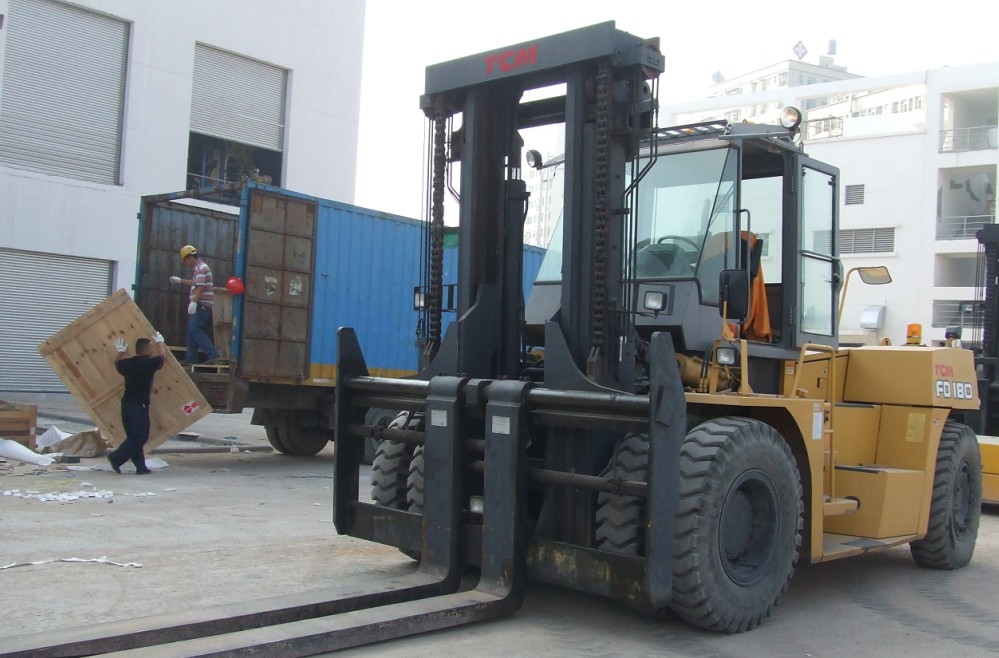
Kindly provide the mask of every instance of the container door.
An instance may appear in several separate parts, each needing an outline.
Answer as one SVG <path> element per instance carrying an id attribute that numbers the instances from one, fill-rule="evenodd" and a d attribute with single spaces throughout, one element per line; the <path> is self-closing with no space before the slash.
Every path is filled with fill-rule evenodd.
<path id="1" fill-rule="evenodd" d="M 244 297 L 240 374 L 247 379 L 270 381 L 302 381 L 307 375 L 308 369 L 310 321 L 313 283 L 312 279 L 317 207 L 313 201 L 283 196 L 252 190 L 249 199 L 248 233 L 246 243 L 246 291 Z"/>

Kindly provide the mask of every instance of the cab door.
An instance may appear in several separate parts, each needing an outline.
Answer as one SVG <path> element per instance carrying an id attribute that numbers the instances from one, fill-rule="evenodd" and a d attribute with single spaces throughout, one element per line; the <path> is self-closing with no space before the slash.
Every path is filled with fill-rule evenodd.
<path id="1" fill-rule="evenodd" d="M 840 267 L 838 253 L 838 169 L 804 157 L 798 160 L 796 188 L 799 223 L 798 240 L 797 279 L 800 287 L 796 315 L 796 348 L 808 342 L 835 346 L 837 333 L 837 298 L 840 285 Z"/>

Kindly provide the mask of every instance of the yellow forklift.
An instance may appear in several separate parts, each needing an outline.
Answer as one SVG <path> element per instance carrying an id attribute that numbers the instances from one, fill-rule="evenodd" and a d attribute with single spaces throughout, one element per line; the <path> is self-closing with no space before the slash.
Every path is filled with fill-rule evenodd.
<path id="1" fill-rule="evenodd" d="M 952 417 L 979 408 L 975 368 L 970 351 L 943 347 L 838 347 L 837 333 L 842 277 L 838 251 L 839 171 L 806 155 L 798 137 L 799 112 L 787 107 L 778 126 L 718 122 L 658 128 L 658 77 L 665 65 L 658 42 L 618 31 L 612 21 L 428 67 L 422 105 L 432 134 L 423 280 L 415 291 L 424 341 L 420 375 L 410 379 L 371 377 L 364 360 L 364 337 L 345 327 L 338 331 L 333 516 L 337 532 L 397 547 L 420 562 L 413 574 L 348 596 L 314 592 L 7 643 L 5 655 L 70 655 L 162 645 L 169 655 L 310 655 L 508 615 L 520 606 L 527 578 L 610 597 L 647 612 L 669 610 L 698 628 L 728 633 L 752 630 L 769 616 L 787 589 L 798 562 L 815 563 L 908 544 L 918 566 L 947 570 L 966 566 L 975 549 L 983 489 L 975 432 Z M 521 286 L 523 223 L 530 200 L 524 180 L 522 129 L 561 125 L 565 138 L 563 221 L 526 305 Z M 444 197 L 450 191 L 458 200 L 458 285 L 454 295 L 443 285 Z M 368 491 L 361 471 L 366 439 L 379 441 Z M 372 408 L 399 412 L 387 427 L 364 422 Z M 453 307 L 459 319 L 444 328 L 441 317 Z M 530 91 L 543 88 L 557 92 L 538 99 Z"/>

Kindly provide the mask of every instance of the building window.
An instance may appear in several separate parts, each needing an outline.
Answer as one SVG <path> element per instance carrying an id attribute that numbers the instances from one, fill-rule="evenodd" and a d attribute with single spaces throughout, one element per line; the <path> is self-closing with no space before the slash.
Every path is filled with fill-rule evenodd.
<path id="1" fill-rule="evenodd" d="M 285 107 L 287 88 L 287 70 L 201 44 L 196 44 L 187 172 L 189 188 L 200 188 L 249 180 L 281 185 L 284 154 Z"/>
<path id="2" fill-rule="evenodd" d="M 780 72 L 778 78 L 778 84 L 781 86 L 786 86 L 788 79 L 788 72 Z"/>
<path id="3" fill-rule="evenodd" d="M 120 183 L 119 167 L 129 33 L 129 23 L 52 0 L 10 0 L 5 28 L 6 40 L 2 91 L 0 95 L 0 162 L 12 167 L 85 181 L 113 185 Z"/>
<path id="4" fill-rule="evenodd" d="M 845 205 L 858 205 L 864 203 L 865 189 L 865 185 L 862 184 L 858 185 L 845 185 Z"/>

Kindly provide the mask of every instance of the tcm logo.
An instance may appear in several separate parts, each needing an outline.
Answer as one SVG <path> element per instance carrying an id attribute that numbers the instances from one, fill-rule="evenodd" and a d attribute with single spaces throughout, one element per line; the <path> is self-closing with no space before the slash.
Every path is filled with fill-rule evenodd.
<path id="1" fill-rule="evenodd" d="M 527 48 L 515 50 L 509 50 L 503 53 L 490 55 L 486 56 L 486 75 L 492 75 L 497 69 L 502 72 L 508 72 L 524 66 L 537 64 L 537 49 L 535 44 Z"/>
<path id="2" fill-rule="evenodd" d="M 934 364 L 935 372 L 938 377 L 954 377 L 954 368 L 952 365 L 944 364 Z"/>
<path id="3" fill-rule="evenodd" d="M 974 390 L 972 384 L 967 382 L 953 382 L 945 380 L 936 380 L 935 384 L 936 390 L 936 397 L 941 398 L 964 400 L 974 400 Z"/>

